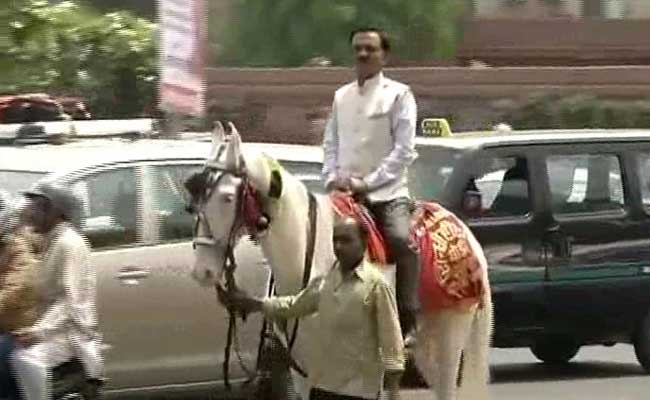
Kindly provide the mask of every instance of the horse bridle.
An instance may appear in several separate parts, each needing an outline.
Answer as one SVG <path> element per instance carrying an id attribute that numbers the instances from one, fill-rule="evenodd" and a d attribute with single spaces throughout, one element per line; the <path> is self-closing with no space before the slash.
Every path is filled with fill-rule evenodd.
<path id="1" fill-rule="evenodd" d="M 245 204 L 243 200 L 245 193 L 248 188 L 248 177 L 243 173 L 213 166 L 207 166 L 202 173 L 207 174 L 221 173 L 217 178 L 210 180 L 210 184 L 205 187 L 201 196 L 201 201 L 205 204 L 211 197 L 214 190 L 225 176 L 231 175 L 242 179 L 237 190 L 234 201 L 236 205 L 235 217 L 227 237 L 224 261 L 222 266 L 225 276 L 225 292 L 231 292 L 237 290 L 234 272 L 237 267 L 234 251 L 238 232 L 244 226 L 243 219 Z M 234 341 L 236 354 L 241 368 L 248 376 L 251 382 L 256 375 L 244 363 L 238 346 L 236 321 L 237 315 L 231 307 L 227 307 L 229 322 L 226 345 L 224 351 L 224 360 L 222 366 L 225 386 L 230 390 L 229 374 L 230 354 Z M 214 238 L 207 218 L 201 207 L 192 207 L 197 216 L 193 234 L 193 250 L 200 246 L 213 247 L 220 243 Z M 208 236 L 198 236 L 201 222 Z M 218 293 L 221 288 L 220 283 L 215 283 L 215 289 Z M 242 320 L 246 321 L 246 315 L 241 313 Z"/>
<path id="2" fill-rule="evenodd" d="M 202 173 L 206 174 L 221 173 L 216 179 L 210 179 L 211 183 L 204 188 L 200 198 L 205 203 L 210 199 L 214 190 L 224 176 L 231 175 L 237 177 L 242 180 L 237 190 L 235 198 L 236 204 L 236 212 L 234 220 L 227 238 L 223 269 L 226 276 L 226 292 L 237 290 L 234 274 L 237 267 L 234 252 L 237 234 L 241 228 L 245 226 L 246 198 L 247 192 L 250 188 L 248 177 L 244 170 L 236 171 L 214 166 L 207 166 Z M 306 287 L 310 279 L 316 240 L 317 202 L 313 193 L 309 192 L 309 208 L 308 217 L 309 223 L 308 242 L 304 262 L 302 288 Z M 207 219 L 203 211 L 199 206 L 193 209 L 197 216 L 193 237 L 193 248 L 195 249 L 199 246 L 208 246 L 213 247 L 219 244 L 214 238 Z M 223 367 L 225 387 L 230 388 L 229 374 L 230 350 L 232 346 L 233 340 L 237 341 L 236 324 L 236 316 L 234 311 L 228 306 L 229 318 L 229 325 Z M 306 373 L 290 355 L 296 340 L 299 323 L 297 318 L 290 336 L 285 326 L 284 331 L 287 343 L 286 349 L 289 366 L 303 376 L 307 377 Z M 235 342 L 236 352 L 240 365 L 251 381 L 255 376 L 244 364 L 238 348 Z M 265 317 L 261 335 L 263 338 L 273 334 L 272 329 L 268 333 L 269 325 Z M 199 227 L 202 220 L 208 236 L 198 237 Z M 274 278 L 272 273 L 268 295 L 274 295 Z M 272 184 L 270 189 L 272 196 L 279 196 L 276 185 Z M 219 290 L 219 282 L 214 289 Z M 242 315 L 244 322 L 247 315 Z M 260 351 L 258 349 L 258 365 Z M 268 229 L 268 218 L 266 222 Z"/>
<path id="3" fill-rule="evenodd" d="M 225 176 L 230 175 L 238 177 L 243 179 L 242 184 L 237 190 L 235 201 L 239 209 L 244 206 L 241 200 L 245 184 L 246 176 L 242 174 L 223 168 L 210 166 L 206 166 L 202 174 L 211 174 L 218 173 L 217 179 L 212 179 L 210 184 L 205 187 L 201 196 L 201 200 L 205 203 L 210 199 L 214 190 Z M 193 232 L 193 249 L 202 246 L 213 247 L 219 244 L 214 238 L 208 221 L 203 210 L 199 207 L 187 207 L 196 213 L 197 217 Z M 241 228 L 240 216 L 242 210 L 238 209 L 236 213 L 234 221 L 228 236 L 228 241 L 233 241 L 237 230 Z M 198 236 L 199 226 L 202 221 L 209 236 Z"/>

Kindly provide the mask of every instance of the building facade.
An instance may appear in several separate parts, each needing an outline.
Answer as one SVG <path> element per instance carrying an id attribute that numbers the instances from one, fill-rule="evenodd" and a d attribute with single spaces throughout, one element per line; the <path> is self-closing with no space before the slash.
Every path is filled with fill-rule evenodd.
<path id="1" fill-rule="evenodd" d="M 473 12 L 475 17 L 489 19 L 501 19 L 505 18 L 520 19 L 561 18 L 572 18 L 576 19 L 585 18 L 626 19 L 641 19 L 650 18 L 650 1 L 644 0 L 473 0 Z"/>
<path id="2" fill-rule="evenodd" d="M 457 56 L 460 65 L 485 64 L 495 66 L 577 66 L 600 65 L 650 65 L 650 0 L 473 0 L 472 17 L 468 19 Z"/>

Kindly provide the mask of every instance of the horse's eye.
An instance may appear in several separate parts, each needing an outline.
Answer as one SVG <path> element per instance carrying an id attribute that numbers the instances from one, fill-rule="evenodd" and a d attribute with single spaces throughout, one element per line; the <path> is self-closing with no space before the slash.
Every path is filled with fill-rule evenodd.
<path id="1" fill-rule="evenodd" d="M 224 202 L 228 203 L 232 203 L 234 200 L 235 196 L 232 194 L 224 194 L 223 196 Z"/>

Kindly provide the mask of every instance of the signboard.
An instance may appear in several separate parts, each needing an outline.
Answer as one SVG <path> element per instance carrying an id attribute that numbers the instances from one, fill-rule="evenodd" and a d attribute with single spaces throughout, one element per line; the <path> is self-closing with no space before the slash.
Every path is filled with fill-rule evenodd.
<path id="1" fill-rule="evenodd" d="M 447 120 L 440 118 L 427 118 L 422 120 L 421 125 L 422 132 L 424 136 L 437 137 L 446 137 L 451 136 L 451 130 Z"/>
<path id="2" fill-rule="evenodd" d="M 161 66 L 160 93 L 160 108 L 168 112 L 196 116 L 201 116 L 204 110 L 205 98 L 205 67 L 207 32 L 207 9 L 205 0 L 158 0 L 159 8 L 159 27 L 161 44 L 160 48 Z"/>

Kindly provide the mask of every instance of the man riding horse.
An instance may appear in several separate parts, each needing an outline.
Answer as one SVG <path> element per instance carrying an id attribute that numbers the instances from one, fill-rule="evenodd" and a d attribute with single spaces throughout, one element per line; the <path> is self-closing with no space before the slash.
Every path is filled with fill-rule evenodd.
<path id="1" fill-rule="evenodd" d="M 417 156 L 414 146 L 417 112 L 415 99 L 408 86 L 385 77 L 382 72 L 390 46 L 386 33 L 376 28 L 365 28 L 352 32 L 350 38 L 356 57 L 356 80 L 338 89 L 334 96 L 331 116 L 327 124 L 324 137 L 324 162 L 323 173 L 328 192 L 337 190 L 351 192 L 358 198 L 363 198 L 366 205 L 380 227 L 388 245 L 389 254 L 396 265 L 396 290 L 401 325 L 406 345 L 410 347 L 414 344 L 416 327 L 416 315 L 419 308 L 418 290 L 419 274 L 418 254 L 409 246 L 409 232 L 411 221 L 411 202 L 407 185 L 407 169 Z"/>

